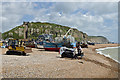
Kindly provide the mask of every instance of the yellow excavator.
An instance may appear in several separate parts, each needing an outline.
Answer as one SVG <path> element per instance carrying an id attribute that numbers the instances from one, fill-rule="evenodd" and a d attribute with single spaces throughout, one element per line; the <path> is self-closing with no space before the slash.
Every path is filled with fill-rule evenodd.
<path id="1" fill-rule="evenodd" d="M 23 46 L 23 42 L 17 39 L 9 39 L 8 44 L 8 51 L 5 53 L 8 55 L 26 55 L 25 51 L 25 47 Z"/>

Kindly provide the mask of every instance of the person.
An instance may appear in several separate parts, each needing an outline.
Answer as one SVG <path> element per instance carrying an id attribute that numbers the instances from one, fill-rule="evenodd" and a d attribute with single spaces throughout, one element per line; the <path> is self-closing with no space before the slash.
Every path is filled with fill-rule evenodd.
<path id="1" fill-rule="evenodd" d="M 78 52 L 78 56 L 81 56 L 81 59 L 83 55 L 81 54 L 83 53 L 82 50 L 80 43 L 79 41 L 76 45 L 77 50 Z"/>

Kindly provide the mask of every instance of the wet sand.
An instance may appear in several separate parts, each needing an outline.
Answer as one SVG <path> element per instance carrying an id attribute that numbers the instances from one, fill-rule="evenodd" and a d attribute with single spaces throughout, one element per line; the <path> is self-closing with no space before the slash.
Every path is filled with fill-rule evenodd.
<path id="1" fill-rule="evenodd" d="M 60 54 L 58 52 L 48 51 L 44 51 L 44 49 L 40 49 L 32 48 L 33 53 L 27 53 L 30 55 L 26 56 L 10 55 L 4 55 L 7 50 L 8 49 L 2 49 L 2 54 L 1 52 L 2 60 L 2 77 L 5 78 L 118 78 L 118 69 L 118 63 L 114 61 L 111 59 L 99 54 L 97 54 L 95 49 L 100 48 L 108 47 L 112 47 L 119 46 L 116 44 L 97 44 L 94 46 L 91 45 L 87 47 L 89 48 L 83 48 L 84 54 L 86 55 L 82 58 L 84 59 L 77 59 L 65 58 L 61 58 Z"/>

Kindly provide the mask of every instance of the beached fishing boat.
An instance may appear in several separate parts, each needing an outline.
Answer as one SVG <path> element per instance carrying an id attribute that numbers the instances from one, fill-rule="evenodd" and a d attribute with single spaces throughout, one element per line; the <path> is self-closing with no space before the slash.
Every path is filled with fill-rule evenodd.
<path id="1" fill-rule="evenodd" d="M 29 43 L 25 43 L 26 48 L 27 47 L 36 48 L 38 46 L 33 42 Z"/>
<path id="2" fill-rule="evenodd" d="M 54 51 L 59 51 L 60 47 L 62 47 L 63 43 L 55 43 L 49 42 L 45 42 L 44 44 L 44 48 L 45 50 Z"/>
<path id="3" fill-rule="evenodd" d="M 52 35 L 44 34 L 43 35 L 39 35 L 38 40 L 37 38 L 36 42 L 38 45 L 43 45 L 43 42 L 46 41 L 52 41 Z"/>
<path id="4" fill-rule="evenodd" d="M 70 37 L 72 36 L 67 34 L 73 29 L 69 29 L 68 31 L 64 36 L 60 37 L 56 37 L 54 42 L 45 42 L 47 41 L 43 42 L 43 46 L 45 50 L 54 51 L 59 51 L 59 50 L 64 44 L 68 43 L 68 42 L 73 40 L 73 37 Z M 67 37 L 67 35 L 68 35 L 68 36 Z"/>
<path id="5" fill-rule="evenodd" d="M 8 45 L 9 44 L 5 41 L 0 41 L 0 47 L 2 48 L 6 48 Z"/>
<path id="6" fill-rule="evenodd" d="M 36 42 L 34 40 L 30 39 L 19 39 L 19 42 L 23 45 L 27 47 L 36 48 L 37 46 Z"/>

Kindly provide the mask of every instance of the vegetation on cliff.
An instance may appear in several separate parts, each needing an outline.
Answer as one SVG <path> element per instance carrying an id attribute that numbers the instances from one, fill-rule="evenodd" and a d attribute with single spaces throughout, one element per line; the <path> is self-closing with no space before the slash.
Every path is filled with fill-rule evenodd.
<path id="1" fill-rule="evenodd" d="M 65 33 L 71 28 L 67 26 L 58 25 L 58 24 L 43 22 L 45 23 L 39 22 L 29 22 L 28 25 L 28 38 L 31 39 L 37 39 L 39 35 L 44 34 L 49 34 L 53 35 L 53 39 L 54 38 L 57 36 L 61 36 L 65 35 Z M 8 31 L 3 33 L 2 36 L 3 39 L 9 38 L 11 37 L 17 39 L 23 39 L 24 37 L 24 24 L 21 25 L 16 27 Z M 77 41 L 85 41 L 92 40 L 92 36 L 88 36 L 85 32 L 84 34 L 83 32 L 76 29 L 73 29 L 72 33 L 72 37 L 73 35 Z"/>
<path id="2" fill-rule="evenodd" d="M 109 42 L 107 38 L 103 36 L 88 36 L 89 41 L 97 43 L 108 43 Z"/>

